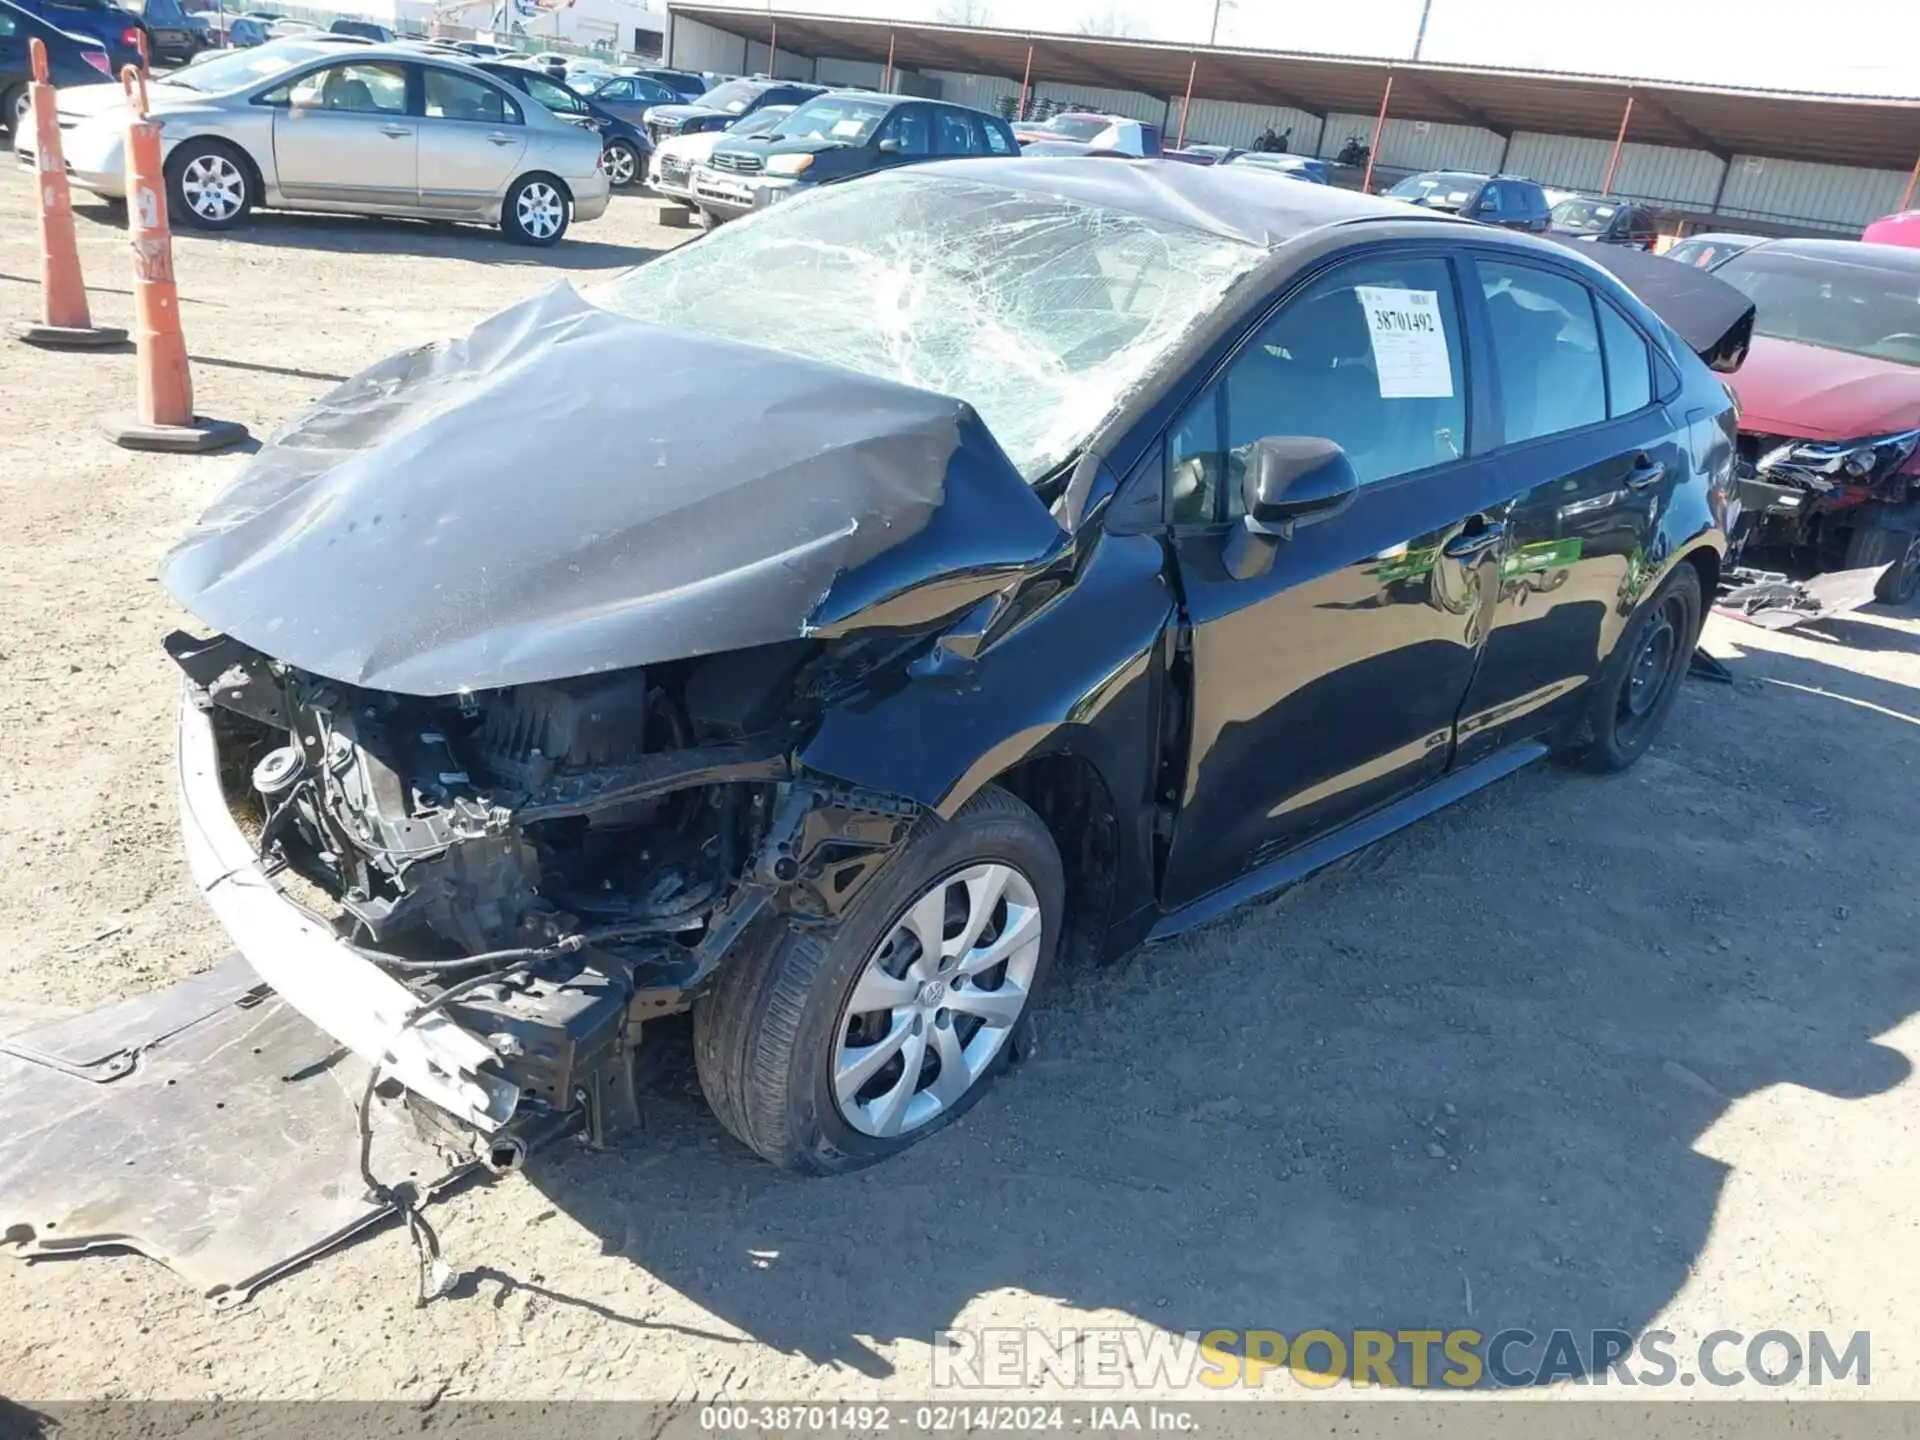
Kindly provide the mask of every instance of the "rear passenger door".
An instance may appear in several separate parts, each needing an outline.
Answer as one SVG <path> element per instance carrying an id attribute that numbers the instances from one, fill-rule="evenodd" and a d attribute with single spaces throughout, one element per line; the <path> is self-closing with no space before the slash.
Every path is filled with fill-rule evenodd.
<path id="1" fill-rule="evenodd" d="M 1606 660 L 1635 601 L 1661 507 L 1690 462 L 1658 395 L 1659 378 L 1649 341 L 1622 310 L 1583 279 L 1544 260 L 1482 250 L 1469 265 L 1468 298 L 1479 310 L 1497 430 L 1497 456 L 1515 496 L 1502 522 L 1505 542 L 1491 630 L 1458 726 L 1458 763 L 1469 763 L 1511 742 L 1546 732 L 1578 718 L 1583 686 Z"/>
<path id="2" fill-rule="evenodd" d="M 422 98 L 419 151 L 422 208 L 449 214 L 493 213 L 517 169 L 528 142 L 520 105 L 500 87 L 475 75 L 429 65 L 421 68 Z"/>

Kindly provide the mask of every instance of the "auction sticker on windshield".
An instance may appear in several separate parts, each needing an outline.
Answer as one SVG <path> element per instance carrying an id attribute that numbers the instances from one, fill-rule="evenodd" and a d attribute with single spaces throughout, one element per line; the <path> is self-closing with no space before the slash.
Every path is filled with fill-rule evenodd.
<path id="1" fill-rule="evenodd" d="M 1449 351 L 1436 291 L 1356 285 L 1355 292 L 1366 314 L 1381 398 L 1450 398 L 1454 394 Z"/>

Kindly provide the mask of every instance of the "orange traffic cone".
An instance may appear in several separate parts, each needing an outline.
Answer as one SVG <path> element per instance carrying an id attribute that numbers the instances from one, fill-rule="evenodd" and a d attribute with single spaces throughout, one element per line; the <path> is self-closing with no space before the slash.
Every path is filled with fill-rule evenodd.
<path id="1" fill-rule="evenodd" d="M 32 77 L 29 89 L 35 133 L 34 152 L 41 208 L 42 310 L 40 322 L 16 325 L 17 339 L 52 348 L 90 348 L 121 344 L 128 338 L 126 330 L 92 325 L 78 254 L 70 193 L 61 146 L 54 87 L 48 81 L 48 58 L 43 40 L 30 38 Z"/>
<path id="2" fill-rule="evenodd" d="M 99 424 L 108 437 L 124 448 L 196 453 L 223 448 L 247 438 L 247 428 L 235 422 L 211 420 L 195 415 L 188 359 L 180 324 L 160 144 L 161 124 L 148 120 L 145 77 L 131 65 L 121 75 L 129 99 L 135 102 L 126 137 L 126 187 L 129 223 L 135 258 L 137 373 L 137 407 L 133 413 L 103 417 Z"/>

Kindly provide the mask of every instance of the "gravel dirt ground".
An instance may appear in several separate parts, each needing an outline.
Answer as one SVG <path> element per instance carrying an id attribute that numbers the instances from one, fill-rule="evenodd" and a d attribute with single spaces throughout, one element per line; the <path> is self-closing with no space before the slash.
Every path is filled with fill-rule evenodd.
<path id="1" fill-rule="evenodd" d="M 935 1330 L 954 1326 L 1473 1329 L 1671 1330 L 1686 1373 L 1689 1344 L 1711 1330 L 1871 1331 L 1871 1397 L 1920 1395 L 1920 1110 L 1915 821 L 1920 812 L 1920 622 L 1879 608 L 1783 638 L 1715 620 L 1708 639 L 1737 675 L 1732 687 L 1690 682 L 1663 741 L 1633 772 L 1606 780 L 1536 766 L 1268 903 L 1099 971 L 1060 975 L 1045 1012 L 1041 1050 L 955 1129 L 884 1167 L 836 1182 L 797 1180 L 758 1163 L 721 1131 L 697 1099 L 684 1034 L 655 1045 L 644 1131 L 608 1154 L 554 1153 L 517 1178 L 467 1189 L 434 1210 L 459 1281 L 452 1295 L 416 1311 L 406 1234 L 385 1230 L 217 1314 L 167 1270 L 134 1254 L 0 1266 L 0 1393 L 16 1397 L 643 1398 L 925 1396 Z M 204 970 L 226 950 L 179 859 L 171 781 L 175 677 L 158 640 L 184 619 L 155 581 L 158 557 L 245 459 L 135 456 L 97 438 L 92 417 L 132 403 L 131 355 L 50 355 L 0 341 L 0 754 L 0 1020 L 87 1008 Z M 265 435 L 338 379 L 404 345 L 451 333 L 543 285 L 589 279 L 684 239 L 648 200 L 627 197 L 551 254 L 448 227 L 263 215 L 232 239 L 182 238 L 175 248 L 200 409 Z M 35 313 L 37 263 L 28 174 L 0 171 L 0 324 Z M 118 216 L 85 206 L 78 226 L 97 319 L 130 323 L 129 260 Z M 1805 1374 L 1792 1385 L 1711 1394 L 1808 1394 Z"/>

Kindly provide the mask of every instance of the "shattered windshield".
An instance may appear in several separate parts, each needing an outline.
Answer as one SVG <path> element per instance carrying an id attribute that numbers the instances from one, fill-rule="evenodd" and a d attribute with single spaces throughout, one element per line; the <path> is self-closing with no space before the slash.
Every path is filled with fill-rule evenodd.
<path id="1" fill-rule="evenodd" d="M 587 295 L 595 304 L 628 317 L 764 346 L 962 399 L 974 406 L 1028 481 L 1039 479 L 1078 450 L 1183 337 L 1266 253 L 1256 246 L 1136 214 L 960 179 L 896 174 L 828 188 L 732 225 L 636 269 Z"/>
<path id="2" fill-rule="evenodd" d="M 1911 366 L 1920 365 L 1920 266 L 1874 256 L 1875 245 L 1855 245 L 1859 258 L 1827 252 L 1811 255 L 1760 247 L 1735 254 L 1712 272 L 1716 277 L 1737 287 L 1756 303 L 1755 333 Z"/>

